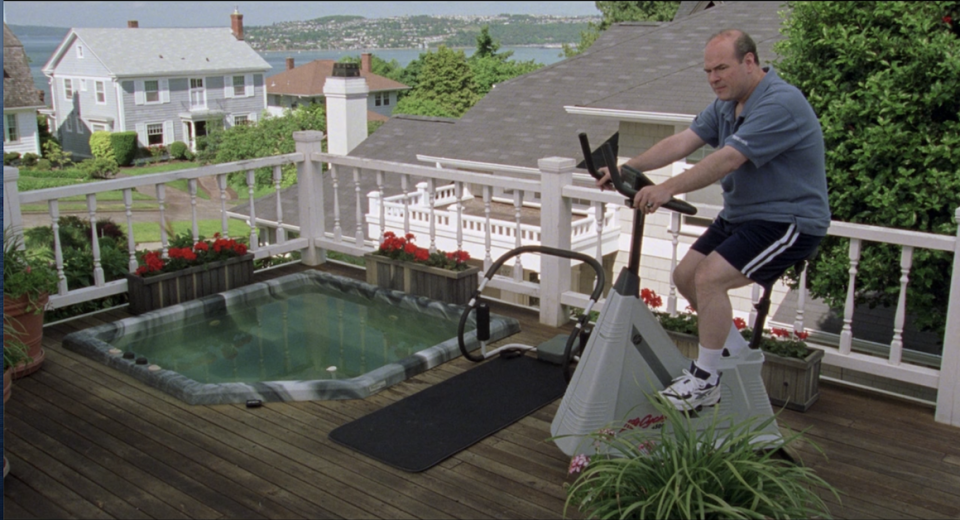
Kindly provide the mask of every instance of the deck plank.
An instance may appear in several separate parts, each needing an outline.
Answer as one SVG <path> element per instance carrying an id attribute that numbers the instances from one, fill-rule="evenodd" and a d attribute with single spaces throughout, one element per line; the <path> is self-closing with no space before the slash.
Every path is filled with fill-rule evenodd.
<path id="1" fill-rule="evenodd" d="M 130 316 L 121 308 L 45 328 L 47 361 L 39 372 L 15 383 L 12 400 L 8 402 L 6 450 L 12 469 L 4 484 L 4 518 L 168 518 L 177 517 L 216 518 L 533 518 L 560 517 L 564 513 L 567 458 L 547 438 L 558 400 L 422 473 L 407 473 L 380 463 L 330 441 L 326 434 L 339 426 L 473 368 L 471 362 L 460 357 L 363 400 L 273 403 L 252 410 L 239 405 L 192 406 L 60 346 L 63 337 L 71 332 Z M 780 425 L 805 432 L 806 442 L 796 448 L 806 464 L 841 492 L 841 500 L 819 491 L 836 518 L 960 518 L 960 429 L 935 423 L 931 407 L 823 382 L 821 399 L 807 412 L 781 411 Z M 520 319 L 522 332 L 506 341 L 532 345 L 569 331 L 539 325 L 535 313 L 495 304 L 492 311 Z M 329 263 L 322 269 L 362 280 L 362 271 Z M 286 266 L 257 276 L 258 281 L 304 270 L 304 266 Z M 811 443 L 821 446 L 827 457 L 820 455 Z"/>

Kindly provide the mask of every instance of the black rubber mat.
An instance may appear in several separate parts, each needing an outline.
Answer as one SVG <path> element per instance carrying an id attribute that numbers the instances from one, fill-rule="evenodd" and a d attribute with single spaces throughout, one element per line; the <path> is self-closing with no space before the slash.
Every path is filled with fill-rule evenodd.
<path id="1" fill-rule="evenodd" d="M 338 428 L 328 434 L 331 440 L 391 466 L 410 472 L 423 471 L 563 396 L 566 386 L 561 367 L 527 356 L 509 358 L 497 357 L 461 374 Z"/>

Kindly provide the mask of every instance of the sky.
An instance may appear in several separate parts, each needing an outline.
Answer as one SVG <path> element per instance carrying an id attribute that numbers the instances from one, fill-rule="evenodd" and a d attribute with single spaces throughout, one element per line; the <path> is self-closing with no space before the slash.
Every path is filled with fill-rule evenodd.
<path id="1" fill-rule="evenodd" d="M 333 15 L 358 15 L 371 18 L 411 15 L 440 15 L 463 14 L 472 15 L 527 14 L 584 16 L 600 14 L 593 1 L 496 2 L 492 1 L 456 2 L 430 1 L 398 1 L 388 2 L 366 1 L 275 1 L 194 2 L 174 1 L 20 1 L 3 1 L 5 23 L 16 25 L 36 25 L 60 27 L 126 27 L 127 20 L 137 20 L 140 27 L 202 27 L 229 26 L 229 16 L 238 6 L 245 25 L 269 25 L 276 22 L 304 20 Z"/>

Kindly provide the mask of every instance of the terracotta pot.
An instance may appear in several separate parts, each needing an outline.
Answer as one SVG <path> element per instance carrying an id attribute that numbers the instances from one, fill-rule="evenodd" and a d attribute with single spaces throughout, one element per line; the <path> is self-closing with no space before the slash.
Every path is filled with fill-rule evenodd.
<path id="1" fill-rule="evenodd" d="M 12 369 L 6 369 L 3 374 L 3 403 L 5 404 L 9 399 L 11 395 L 12 385 Z"/>
<path id="2" fill-rule="evenodd" d="M 31 304 L 26 295 L 19 298 L 11 298 L 4 294 L 4 315 L 10 318 L 14 329 L 20 333 L 18 339 L 27 345 L 29 355 L 33 360 L 19 365 L 12 369 L 13 379 L 18 379 L 39 370 L 45 358 L 45 353 L 42 347 L 43 325 L 43 312 L 35 312 L 36 306 L 45 307 L 49 299 L 49 294 L 43 294 Z M 4 333 L 4 340 L 5 344 L 13 338 Z"/>

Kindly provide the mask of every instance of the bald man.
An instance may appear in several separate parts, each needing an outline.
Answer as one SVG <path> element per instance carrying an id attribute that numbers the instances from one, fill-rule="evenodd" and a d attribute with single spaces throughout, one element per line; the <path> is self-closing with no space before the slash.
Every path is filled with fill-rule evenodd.
<path id="1" fill-rule="evenodd" d="M 696 117 L 690 128 L 664 139 L 626 164 L 640 171 L 654 170 L 683 159 L 707 143 L 717 149 L 690 169 L 658 185 L 644 187 L 634 198 L 634 207 L 651 214 L 675 195 L 691 192 L 721 181 L 724 203 L 722 212 L 679 263 L 672 276 L 679 291 L 699 313 L 699 357 L 660 394 L 682 411 L 716 404 L 720 400 L 720 361 L 725 356 L 739 358 L 747 344 L 732 323 L 733 314 L 728 291 L 756 282 L 765 287 L 772 285 L 787 269 L 814 252 L 830 224 L 822 130 L 814 111 L 800 91 L 778 77 L 770 67 L 760 68 L 756 45 L 749 35 L 734 28 L 711 35 L 704 50 L 704 71 L 717 99 Z M 609 172 L 596 184 L 602 189 L 609 187 Z"/>

